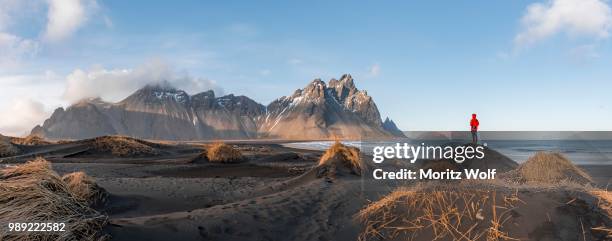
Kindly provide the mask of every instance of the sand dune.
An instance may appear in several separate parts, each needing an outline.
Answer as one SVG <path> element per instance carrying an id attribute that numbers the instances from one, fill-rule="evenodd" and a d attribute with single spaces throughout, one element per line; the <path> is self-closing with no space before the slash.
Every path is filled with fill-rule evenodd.
<path id="1" fill-rule="evenodd" d="M 601 204 L 606 201 L 593 194 L 587 189 L 559 186 L 555 187 L 511 186 L 501 183 L 471 183 L 451 186 L 447 184 L 431 183 L 419 186 L 402 188 L 395 191 L 379 201 L 373 203 L 359 213 L 359 217 L 365 226 L 360 236 L 360 240 L 377 240 L 381 237 L 386 240 L 431 240 L 435 239 L 448 240 L 603 240 L 610 234 L 601 228 L 609 227 L 612 223 L 609 215 Z"/>
<path id="2" fill-rule="evenodd" d="M 402 229 L 396 227 L 415 227 L 415 223 L 402 223 L 426 215 L 422 212 L 406 212 L 402 204 L 411 203 L 423 206 L 427 200 L 457 200 L 441 206 L 428 204 L 432 213 L 446 213 L 453 224 L 452 215 L 462 214 L 464 223 L 456 227 L 459 232 L 446 230 L 446 240 L 459 237 L 461 233 L 474 237 L 507 237 L 538 240 L 581 240 L 584 227 L 586 240 L 605 239 L 609 234 L 611 206 L 608 192 L 600 188 L 610 181 L 611 168 L 607 166 L 586 169 L 593 182 L 571 182 L 576 178 L 557 178 L 551 182 L 517 179 L 517 175 L 536 167 L 527 163 L 520 166 L 493 150 L 487 150 L 491 154 L 482 162 L 469 162 L 456 168 L 502 168 L 502 178 L 495 181 L 456 181 L 452 182 L 420 181 L 389 181 L 373 180 L 370 176 L 368 158 L 356 150 L 339 145 L 326 152 L 290 149 L 271 143 L 237 143 L 230 146 L 242 154 L 241 162 L 234 163 L 220 163 L 201 160 L 203 149 L 207 151 L 208 145 L 172 143 L 161 144 L 111 137 L 110 144 L 119 142 L 120 150 L 128 155 L 114 155 L 111 148 L 93 149 L 92 139 L 37 146 L 23 146 L 24 153 L 1 159 L 6 162 L 21 163 L 31 159 L 33 155 L 46 156 L 60 176 L 84 170 L 90 178 L 75 178 L 91 181 L 108 192 L 103 205 L 97 206 L 96 210 L 109 216 L 109 224 L 102 230 L 114 240 L 366 240 L 391 239 L 400 240 L 414 236 L 416 240 L 430 240 L 434 234 L 441 235 L 443 228 Z M 389 160 L 383 164 L 387 168 L 417 168 L 421 166 L 395 160 Z M 585 174 L 582 172 L 568 172 L 545 168 L 564 177 Z M 382 226 L 384 213 L 395 221 Z M 571 165 L 561 170 L 580 170 Z M 151 147 L 155 152 L 137 152 Z M 88 191 L 93 186 L 81 185 Z M 450 211 L 454 207 L 463 212 Z M 473 204 L 476 199 L 485 201 Z M 472 211 L 466 212 L 468 205 Z"/>
<path id="3" fill-rule="evenodd" d="M 512 174 L 516 175 L 516 181 L 523 183 L 550 183 L 552 184 L 564 182 L 575 182 L 581 184 L 593 184 L 593 179 L 584 170 L 572 164 L 572 162 L 560 153 L 538 152 L 524 163 L 519 166 Z"/>
<path id="4" fill-rule="evenodd" d="M 209 208 L 151 216 L 126 219 L 113 220 L 112 224 L 121 226 L 112 228 L 110 233 L 122 240 L 137 239 L 160 240 L 167 240 L 172 237 L 178 237 L 190 240 L 204 239 L 210 240 L 331 240 L 340 229 L 347 228 L 346 224 L 351 224 L 351 214 L 360 203 L 350 202 L 354 207 L 347 207 L 347 199 L 351 190 L 348 185 L 340 183 L 330 183 L 321 179 L 283 191 L 267 195 L 250 198 L 222 205 L 217 205 Z M 118 237 L 129 237 L 124 239 Z"/>
<path id="5" fill-rule="evenodd" d="M 53 142 L 48 141 L 41 137 L 34 135 L 27 135 L 29 136 L 23 138 L 17 137 L 12 137 L 11 136 L 10 141 L 15 144 L 28 146 L 45 145 L 51 144 Z"/>

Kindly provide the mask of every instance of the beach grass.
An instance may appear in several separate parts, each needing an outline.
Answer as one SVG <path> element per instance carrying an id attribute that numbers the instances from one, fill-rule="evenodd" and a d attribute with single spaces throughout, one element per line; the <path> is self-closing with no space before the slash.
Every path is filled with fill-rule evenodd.
<path id="1" fill-rule="evenodd" d="M 11 138 L 11 142 L 15 144 L 28 146 L 47 145 L 52 143 L 48 141 L 47 141 L 43 138 L 39 136 L 31 134 L 24 138 L 14 137 Z"/>
<path id="2" fill-rule="evenodd" d="M 108 197 L 108 193 L 104 189 L 97 185 L 93 178 L 89 176 L 85 173 L 80 171 L 81 172 L 75 172 L 64 175 L 62 179 L 66 184 L 72 194 L 80 201 L 86 203 L 91 206 L 103 205 L 106 201 Z"/>
<path id="3" fill-rule="evenodd" d="M 221 142 L 216 142 L 211 145 L 206 151 L 206 156 L 209 162 L 222 163 L 233 163 L 242 161 L 244 157 L 240 151 L 232 146 Z"/>
<path id="4" fill-rule="evenodd" d="M 155 144 L 129 137 L 123 136 L 104 136 L 95 138 L 91 141 L 94 149 L 100 152 L 107 152 L 112 154 L 113 156 L 124 157 L 152 155 L 158 155 L 159 151 L 152 147 L 155 145 Z"/>
<path id="5" fill-rule="evenodd" d="M 339 167 L 343 167 L 349 169 L 351 173 L 357 175 L 361 175 L 363 170 L 365 169 L 365 163 L 361 160 L 360 155 L 360 150 L 357 148 L 344 145 L 337 140 L 333 145 L 329 147 L 321 157 L 318 164 L 319 167 L 326 166 L 332 166 L 335 171 Z"/>
<path id="6" fill-rule="evenodd" d="M 107 224 L 107 216 L 101 214 L 90 207 L 88 203 L 79 198 L 80 194 L 75 192 L 60 176 L 51 169 L 51 164 L 44 159 L 40 158 L 21 165 L 8 167 L 0 170 L 0 223 L 6 224 L 11 223 L 64 223 L 66 232 L 8 232 L 7 227 L 0 228 L 0 240 L 10 241 L 49 240 L 98 240 L 100 230 Z"/>
<path id="7" fill-rule="evenodd" d="M 512 240 L 508 233 L 502 230 L 503 225 L 507 222 L 509 214 L 508 209 L 522 200 L 513 195 L 501 194 L 497 196 L 496 190 L 482 189 L 457 189 L 441 184 L 431 187 L 420 186 L 399 188 L 378 201 L 372 203 L 360 211 L 357 215 L 357 219 L 361 221 L 365 227 L 358 239 L 363 241 L 367 240 L 392 239 L 400 237 L 415 237 L 419 235 L 424 235 L 432 240 Z"/>
<path id="8" fill-rule="evenodd" d="M 517 168 L 517 172 L 519 181 L 529 183 L 558 183 L 567 181 L 582 184 L 593 183 L 592 179 L 586 172 L 575 165 L 563 155 L 559 153 L 549 152 L 538 152 Z"/>

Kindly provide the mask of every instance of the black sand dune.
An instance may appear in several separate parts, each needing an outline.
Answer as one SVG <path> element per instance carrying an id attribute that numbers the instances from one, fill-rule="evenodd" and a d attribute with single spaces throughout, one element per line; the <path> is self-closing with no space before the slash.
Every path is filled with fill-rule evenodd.
<path id="1" fill-rule="evenodd" d="M 93 178 L 97 184 L 109 193 L 104 206 L 96 207 L 98 212 L 108 215 L 109 223 L 99 234 L 109 234 L 112 240 L 354 240 L 360 239 L 379 240 L 365 235 L 372 220 L 376 221 L 376 215 L 360 219 L 358 214 L 371 204 L 375 204 L 399 188 L 414 188 L 420 185 L 439 185 L 457 191 L 456 185 L 465 186 L 468 190 L 496 192 L 502 195 L 495 197 L 503 203 L 503 195 L 510 197 L 516 192 L 521 202 L 515 203 L 517 216 L 498 229 L 511 236 L 539 240 L 554 240 L 559 237 L 571 240 L 581 233 L 576 231 L 580 220 L 589 233 L 586 240 L 605 237 L 610 216 L 603 213 L 609 193 L 598 188 L 610 181 L 611 168 L 607 166 L 585 168 L 592 181 L 586 186 L 561 182 L 542 184 L 507 182 L 503 178 L 492 183 L 468 182 L 448 184 L 430 181 L 392 181 L 372 180 L 367 156 L 351 154 L 350 150 L 327 153 L 316 151 L 297 150 L 266 142 L 258 143 L 251 142 L 231 144 L 232 148 L 241 151 L 242 160 L 234 163 L 212 163 L 200 158 L 209 144 L 154 143 L 121 137 L 112 137 L 110 143 L 118 146 L 114 153 L 112 148 L 100 148 L 94 144 L 95 139 L 30 146 L 16 145 L 21 152 L 12 156 L 0 158 L 3 163 L 22 163 L 34 156 L 43 156 L 52 163 L 53 169 L 61 175 L 81 170 Z M 462 168 L 501 168 L 509 175 L 518 169 L 516 164 L 493 150 L 487 149 L 486 159 L 481 162 L 466 162 Z M 407 163 L 388 160 L 385 168 L 404 168 Z M 378 226 L 386 239 L 395 239 L 385 230 Z M 483 210 L 484 220 L 490 220 L 492 213 Z M 420 189 L 427 195 L 435 193 L 433 189 Z M 429 233 L 423 229 L 422 240 L 427 240 Z M 550 223 L 546 215 L 559 220 Z"/>

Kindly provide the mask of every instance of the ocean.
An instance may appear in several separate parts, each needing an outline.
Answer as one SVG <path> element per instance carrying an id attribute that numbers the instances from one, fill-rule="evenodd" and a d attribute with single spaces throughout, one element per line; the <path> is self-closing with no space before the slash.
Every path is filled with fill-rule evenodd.
<path id="1" fill-rule="evenodd" d="M 549 151 L 562 153 L 577 165 L 612 165 L 612 140 L 484 140 L 481 144 L 486 143 L 488 147 L 493 149 L 505 155 L 519 163 L 526 161 L 529 157 L 540 151 Z M 444 146 L 452 143 L 457 144 L 467 142 L 457 142 L 435 140 L 437 141 L 408 139 L 390 142 L 356 141 L 343 141 L 344 144 L 357 147 L 367 154 L 371 154 L 374 147 L 379 146 L 394 145 L 398 142 L 413 145 L 421 145 L 422 142 L 428 145 L 437 145 Z M 324 150 L 334 143 L 332 141 L 316 141 L 312 142 L 298 142 L 285 144 L 285 146 L 299 149 Z"/>

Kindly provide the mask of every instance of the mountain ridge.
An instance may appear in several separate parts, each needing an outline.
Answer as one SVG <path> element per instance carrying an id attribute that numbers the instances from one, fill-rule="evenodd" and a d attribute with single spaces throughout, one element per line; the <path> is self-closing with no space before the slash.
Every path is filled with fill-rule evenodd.
<path id="1" fill-rule="evenodd" d="M 369 139 L 403 137 L 402 132 L 384 126 L 377 107 L 373 100 L 366 91 L 357 89 L 351 75 L 345 74 L 339 79 L 331 79 L 327 84 L 319 79 L 315 79 L 302 89 L 297 89 L 292 95 L 280 97 L 265 106 L 245 96 L 230 94 L 218 97 L 210 90 L 191 95 L 184 91 L 167 85 L 148 85 L 136 91 L 124 99 L 116 103 L 106 102 L 98 98 L 82 100 L 66 108 L 58 108 L 42 125 L 36 126 L 31 133 L 57 139 L 79 139 L 105 135 L 124 135 L 148 139 L 189 140 L 228 139 L 327 139 L 331 138 L 354 139 Z"/>

